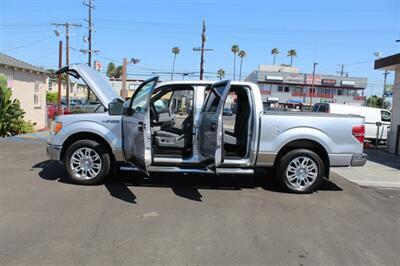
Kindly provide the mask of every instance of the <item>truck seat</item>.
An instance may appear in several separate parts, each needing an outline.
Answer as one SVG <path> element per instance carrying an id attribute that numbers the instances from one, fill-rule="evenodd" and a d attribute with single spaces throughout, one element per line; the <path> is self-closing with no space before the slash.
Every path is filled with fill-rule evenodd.
<path id="1" fill-rule="evenodd" d="M 175 148 L 184 149 L 191 145 L 191 141 L 193 122 L 193 115 L 191 112 L 186 119 L 182 123 L 182 128 L 170 127 L 163 127 L 159 130 L 155 132 L 155 142 L 157 146 L 163 148 Z"/>

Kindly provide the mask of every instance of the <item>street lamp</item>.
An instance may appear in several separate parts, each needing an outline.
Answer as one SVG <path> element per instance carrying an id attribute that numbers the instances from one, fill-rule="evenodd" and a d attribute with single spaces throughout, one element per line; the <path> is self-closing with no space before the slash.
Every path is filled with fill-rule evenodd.
<path id="1" fill-rule="evenodd" d="M 140 63 L 141 60 L 136 58 L 131 58 L 130 62 L 133 64 L 137 64 Z"/>
<path id="2" fill-rule="evenodd" d="M 382 96 L 382 104 L 381 108 L 384 108 L 385 106 L 386 87 L 387 79 L 387 75 L 391 74 L 386 69 L 383 74 L 384 76 L 384 80 Z M 378 59 L 382 56 L 382 52 L 374 52 L 374 56 Z M 396 42 L 400 42 L 400 40 L 396 40 Z M 371 101 L 372 103 L 372 100 Z"/>
<path id="3" fill-rule="evenodd" d="M 374 52 L 373 54 L 376 58 L 380 58 L 382 56 L 382 52 L 378 51 Z"/>
<path id="4" fill-rule="evenodd" d="M 313 66 L 312 80 L 312 84 L 310 96 L 310 109 L 312 106 L 312 99 L 314 92 L 315 88 L 314 90 L 315 73 L 316 67 L 318 64 L 319 63 L 315 62 L 314 61 Z"/>

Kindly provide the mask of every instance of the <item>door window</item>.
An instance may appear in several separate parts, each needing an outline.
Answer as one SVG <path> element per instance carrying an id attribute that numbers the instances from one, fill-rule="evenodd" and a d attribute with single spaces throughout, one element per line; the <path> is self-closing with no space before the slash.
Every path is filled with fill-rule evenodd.
<path id="1" fill-rule="evenodd" d="M 215 113 L 219 104 L 220 100 L 220 96 L 213 90 L 211 90 L 208 96 L 207 101 L 204 108 L 203 112 L 211 113 Z"/>
<path id="2" fill-rule="evenodd" d="M 155 81 L 154 81 L 147 83 L 135 94 L 131 104 L 131 109 L 136 111 L 137 112 L 143 113 L 147 111 L 147 103 L 149 96 L 150 93 L 153 87 Z"/>
<path id="3" fill-rule="evenodd" d="M 384 122 L 390 122 L 391 120 L 391 113 L 387 111 L 381 111 L 381 120 Z"/>
<path id="4" fill-rule="evenodd" d="M 157 111 L 161 111 L 169 108 L 170 103 L 173 93 L 173 91 L 169 91 L 163 95 L 158 99 L 154 102 L 154 105 Z"/>

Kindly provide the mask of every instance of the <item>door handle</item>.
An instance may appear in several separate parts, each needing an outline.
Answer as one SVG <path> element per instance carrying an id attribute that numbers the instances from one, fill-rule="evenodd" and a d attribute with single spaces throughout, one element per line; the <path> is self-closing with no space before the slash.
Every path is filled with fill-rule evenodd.
<path id="1" fill-rule="evenodd" d="M 215 132 L 216 130 L 216 123 L 211 123 L 210 126 L 210 131 Z"/>
<path id="2" fill-rule="evenodd" d="M 141 121 L 139 121 L 138 124 L 138 129 L 139 131 L 143 131 L 144 127 L 144 123 Z"/>

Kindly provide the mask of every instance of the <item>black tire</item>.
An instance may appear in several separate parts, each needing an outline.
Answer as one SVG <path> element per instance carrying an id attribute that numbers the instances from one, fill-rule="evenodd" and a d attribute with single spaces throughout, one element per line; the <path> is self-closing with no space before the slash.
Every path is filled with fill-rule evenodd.
<path id="1" fill-rule="evenodd" d="M 320 186 L 324 176 L 325 170 L 325 166 L 321 158 L 314 152 L 310 150 L 306 149 L 296 149 L 289 152 L 279 159 L 276 169 L 276 176 L 281 186 L 284 190 L 292 193 L 296 193 L 301 194 L 310 193 L 314 191 Z M 295 165 L 298 160 L 301 162 L 309 162 L 310 171 L 306 166 L 307 170 L 303 170 L 305 169 L 301 165 L 299 171 L 304 171 L 301 173 L 292 181 L 294 182 L 299 180 L 300 184 L 294 184 L 289 181 L 289 175 L 293 175 L 292 167 L 288 171 L 289 163 L 291 166 Z M 308 173 L 309 171 L 311 175 L 315 176 L 315 180 L 312 180 Z M 308 158 L 308 160 L 303 158 Z M 317 168 L 317 170 L 313 169 Z"/>
<path id="2" fill-rule="evenodd" d="M 80 140 L 74 143 L 67 148 L 63 163 L 69 175 L 69 178 L 75 183 L 86 185 L 91 185 L 102 184 L 106 178 L 110 173 L 112 163 L 111 162 L 111 156 L 103 145 L 95 141 L 87 139 L 83 139 L 85 140 Z M 93 156 L 95 156 L 96 152 L 99 157 L 96 161 L 98 165 L 99 161 L 101 166 L 93 170 L 98 172 L 98 173 L 89 178 L 85 178 L 84 173 L 83 172 L 79 178 L 79 172 L 74 171 L 71 162 L 73 154 L 75 158 L 77 152 L 81 149 L 90 151 Z"/>

